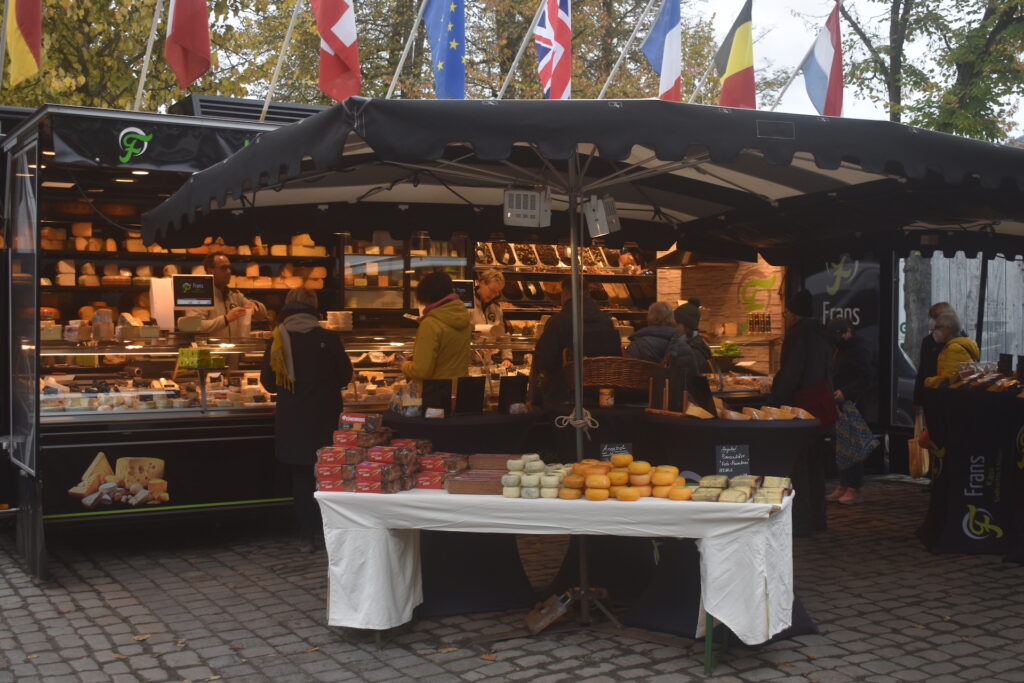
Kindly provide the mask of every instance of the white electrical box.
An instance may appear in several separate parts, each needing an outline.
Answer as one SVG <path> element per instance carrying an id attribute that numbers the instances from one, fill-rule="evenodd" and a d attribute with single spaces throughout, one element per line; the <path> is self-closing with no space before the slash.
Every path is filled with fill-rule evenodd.
<path id="1" fill-rule="evenodd" d="M 620 223 L 613 198 L 608 195 L 601 197 L 592 194 L 589 199 L 585 200 L 582 205 L 588 226 L 588 230 L 591 237 L 597 237 L 619 231 Z"/>
<path id="2" fill-rule="evenodd" d="M 546 189 L 540 191 L 534 190 L 527 190 L 511 189 L 504 192 L 504 224 L 511 226 L 534 227 L 549 227 L 551 221 L 550 198 L 550 192 Z"/>

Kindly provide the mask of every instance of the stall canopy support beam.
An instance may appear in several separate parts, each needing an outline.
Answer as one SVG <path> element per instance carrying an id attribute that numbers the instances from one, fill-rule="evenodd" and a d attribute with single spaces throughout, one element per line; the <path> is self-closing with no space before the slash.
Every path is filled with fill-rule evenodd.
<path id="1" fill-rule="evenodd" d="M 988 266 L 989 260 L 983 252 L 981 255 L 981 264 L 979 282 L 979 294 L 976 327 L 976 335 L 975 340 L 980 350 L 982 346 L 986 298 L 987 296 Z"/>

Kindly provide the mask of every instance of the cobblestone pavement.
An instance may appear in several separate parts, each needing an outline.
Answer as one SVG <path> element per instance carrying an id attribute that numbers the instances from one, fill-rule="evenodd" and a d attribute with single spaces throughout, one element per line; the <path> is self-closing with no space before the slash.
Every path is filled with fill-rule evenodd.
<path id="1" fill-rule="evenodd" d="M 199 526 L 174 521 L 175 534 L 148 525 L 50 531 L 52 580 L 36 584 L 12 558 L 13 532 L 9 526 L 0 527 L 0 681 L 382 681 L 386 680 L 673 681 L 703 679 L 700 644 L 682 638 L 668 644 L 586 630 L 545 632 L 536 637 L 483 643 L 479 637 L 520 627 L 523 611 L 418 620 L 379 650 L 370 633 L 327 627 L 325 620 L 325 554 L 299 555 L 296 543 L 278 528 L 231 520 Z M 877 480 L 870 482 L 866 505 L 830 507 L 830 532 L 795 541 L 796 586 L 822 633 L 753 648 L 734 646 L 709 680 L 719 681 L 1024 681 L 1024 568 L 989 556 L 929 555 L 912 536 L 928 498 L 917 485 Z M 565 538 L 524 541 L 524 562 L 538 584 L 554 575 Z"/>

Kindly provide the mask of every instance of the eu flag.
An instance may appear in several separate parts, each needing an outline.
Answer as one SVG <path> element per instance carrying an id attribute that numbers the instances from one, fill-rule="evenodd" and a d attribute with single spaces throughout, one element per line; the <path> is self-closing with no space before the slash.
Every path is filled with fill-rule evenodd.
<path id="1" fill-rule="evenodd" d="M 437 99 L 465 99 L 465 51 L 464 0 L 428 0 L 423 19 L 430 44 L 436 95 Z"/>

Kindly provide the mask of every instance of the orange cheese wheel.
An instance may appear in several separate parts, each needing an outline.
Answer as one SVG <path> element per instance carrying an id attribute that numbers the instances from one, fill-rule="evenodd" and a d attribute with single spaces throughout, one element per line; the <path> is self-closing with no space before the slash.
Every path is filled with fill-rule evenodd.
<path id="1" fill-rule="evenodd" d="M 639 499 L 640 495 L 639 489 L 632 487 L 618 487 L 616 494 L 616 499 L 624 501 L 635 501 Z"/>
<path id="2" fill-rule="evenodd" d="M 585 478 L 580 474 L 573 473 L 565 476 L 562 483 L 564 488 L 579 489 L 584 488 L 585 482 Z"/>
<path id="3" fill-rule="evenodd" d="M 607 475 L 612 486 L 620 486 L 628 484 L 629 480 L 629 476 L 628 471 L 620 470 L 611 470 Z"/>
<path id="4" fill-rule="evenodd" d="M 638 486 L 632 487 L 639 491 L 641 497 L 647 497 L 651 496 L 652 492 L 652 487 L 649 485 L 642 486 Z"/>
<path id="5" fill-rule="evenodd" d="M 676 474 L 666 471 L 660 471 L 656 470 L 651 475 L 651 483 L 656 486 L 667 486 L 672 485 L 676 478 Z"/>
<path id="6" fill-rule="evenodd" d="M 591 465 L 598 465 L 604 462 L 598 459 L 590 458 L 585 458 L 579 462 Z"/>
<path id="7" fill-rule="evenodd" d="M 613 485 L 608 488 L 610 498 L 618 498 L 619 491 L 630 487 L 623 485 Z"/>
<path id="8" fill-rule="evenodd" d="M 585 492 L 586 497 L 590 500 L 601 501 L 609 499 L 610 493 L 609 489 L 605 488 L 588 488 Z"/>
<path id="9" fill-rule="evenodd" d="M 571 469 L 573 474 L 584 475 L 587 469 L 591 468 L 591 463 L 586 463 L 581 461 L 573 464 Z"/>
<path id="10" fill-rule="evenodd" d="M 608 476 L 604 474 L 589 474 L 585 480 L 585 486 L 589 489 L 608 489 L 611 485 L 611 483 Z"/>
<path id="11" fill-rule="evenodd" d="M 670 465 L 660 465 L 655 468 L 655 470 L 660 472 L 664 471 L 671 472 L 674 476 L 678 476 L 680 471 L 678 467 Z"/>
<path id="12" fill-rule="evenodd" d="M 606 467 L 598 466 L 592 466 L 587 468 L 583 473 L 584 476 L 599 475 L 606 475 L 611 469 L 610 465 Z"/>
<path id="13" fill-rule="evenodd" d="M 652 468 L 649 462 L 643 461 L 634 461 L 629 463 L 628 467 L 630 474 L 645 474 L 651 471 Z"/>
<path id="14" fill-rule="evenodd" d="M 692 489 L 688 487 L 677 487 L 671 487 L 667 497 L 673 500 L 690 500 L 692 497 Z"/>
<path id="15" fill-rule="evenodd" d="M 633 460 L 632 454 L 626 453 L 612 454 L 610 458 L 611 464 L 615 467 L 627 467 Z"/>
<path id="16" fill-rule="evenodd" d="M 686 483 L 686 478 L 681 476 L 676 478 L 673 485 L 679 487 L 686 486 L 687 481 Z"/>
<path id="17" fill-rule="evenodd" d="M 673 487 L 669 485 L 661 485 L 657 486 L 652 486 L 652 497 L 667 498 L 670 492 Z"/>
<path id="18" fill-rule="evenodd" d="M 643 474 L 630 474 L 629 478 L 631 486 L 645 486 L 650 484 L 651 480 L 651 473 L 645 473 Z"/>
<path id="19" fill-rule="evenodd" d="M 559 498 L 571 500 L 580 499 L 583 495 L 583 490 L 579 488 L 564 488 L 564 487 L 559 490 Z"/>

